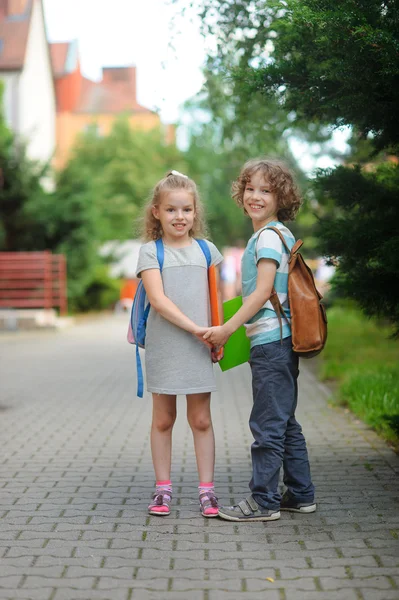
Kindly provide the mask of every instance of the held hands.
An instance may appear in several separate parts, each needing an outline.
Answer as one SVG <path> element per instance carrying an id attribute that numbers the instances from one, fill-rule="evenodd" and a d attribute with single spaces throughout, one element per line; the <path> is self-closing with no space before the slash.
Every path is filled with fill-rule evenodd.
<path id="1" fill-rule="evenodd" d="M 204 335 L 208 332 L 209 328 L 207 327 L 201 327 L 197 326 L 192 332 L 192 333 L 195 337 L 209 348 L 212 349 L 213 345 L 209 340 L 204 339 Z"/>
<path id="2" fill-rule="evenodd" d="M 207 331 L 202 338 L 206 341 L 211 342 L 212 346 L 220 347 L 225 345 L 231 334 L 226 324 L 220 326 L 215 326 L 207 329 Z"/>
<path id="3" fill-rule="evenodd" d="M 217 363 L 222 359 L 223 355 L 223 350 L 221 347 L 214 344 L 204 338 L 204 335 L 209 331 L 209 327 L 197 327 L 193 333 L 195 337 L 209 348 L 211 349 L 211 358 L 213 363 Z"/>

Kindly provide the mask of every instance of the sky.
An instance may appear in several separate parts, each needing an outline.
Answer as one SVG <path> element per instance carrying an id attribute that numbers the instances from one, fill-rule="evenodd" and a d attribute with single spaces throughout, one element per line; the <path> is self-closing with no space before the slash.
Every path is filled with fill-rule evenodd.
<path id="1" fill-rule="evenodd" d="M 87 0 L 43 0 L 48 37 L 51 42 L 78 39 L 82 70 L 85 76 L 95 80 L 100 78 L 102 66 L 120 66 L 135 65 L 137 69 L 137 98 L 139 103 L 151 109 L 158 109 L 163 123 L 177 122 L 179 115 L 179 106 L 199 91 L 203 82 L 201 67 L 206 57 L 206 44 L 200 33 L 200 23 L 195 14 L 188 8 L 185 17 L 181 16 L 178 8 L 168 0 Z M 179 0 L 179 8 L 189 4 L 189 0 Z"/>
<path id="2" fill-rule="evenodd" d="M 166 123 L 177 123 L 182 115 L 181 108 L 184 102 L 200 91 L 203 83 L 202 67 L 212 40 L 206 40 L 200 35 L 200 20 L 189 7 L 190 0 L 178 0 L 176 5 L 170 0 L 82 0 L 43 0 L 48 37 L 51 42 L 78 39 L 83 75 L 92 79 L 100 79 L 102 66 L 120 66 L 135 65 L 137 69 L 137 101 L 148 108 L 158 110 L 162 121 Z M 330 167 L 335 162 L 327 155 L 316 158 L 312 157 L 308 147 L 297 140 L 291 140 L 290 146 L 301 167 L 310 175 L 316 167 Z M 344 131 L 336 131 L 333 136 L 335 148 L 343 150 L 348 133 Z M 177 143 L 183 150 L 187 142 L 186 128 L 182 126 L 177 133 Z M 186 6 L 186 12 L 183 17 L 180 10 Z"/>

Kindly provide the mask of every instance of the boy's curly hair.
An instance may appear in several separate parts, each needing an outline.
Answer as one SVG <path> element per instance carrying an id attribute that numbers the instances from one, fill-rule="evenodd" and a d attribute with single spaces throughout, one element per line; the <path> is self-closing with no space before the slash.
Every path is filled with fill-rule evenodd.
<path id="1" fill-rule="evenodd" d="M 193 237 L 204 238 L 206 234 L 206 230 L 203 207 L 201 202 L 196 184 L 192 179 L 175 171 L 170 171 L 155 186 L 150 197 L 146 203 L 144 217 L 142 221 L 142 236 L 146 242 L 159 239 L 163 233 L 161 223 L 153 214 L 152 207 L 160 204 L 163 196 L 169 192 L 177 190 L 184 190 L 193 196 L 195 216 L 192 228 L 188 234 Z"/>
<path id="2" fill-rule="evenodd" d="M 285 163 L 278 160 L 266 158 L 257 158 L 249 160 L 245 163 L 238 177 L 232 184 L 232 197 L 236 202 L 239 207 L 244 208 L 243 198 L 246 185 L 254 173 L 261 171 L 265 179 L 269 184 L 272 192 L 276 195 L 278 209 L 277 216 L 280 221 L 294 220 L 302 202 L 293 177 L 289 169 Z"/>

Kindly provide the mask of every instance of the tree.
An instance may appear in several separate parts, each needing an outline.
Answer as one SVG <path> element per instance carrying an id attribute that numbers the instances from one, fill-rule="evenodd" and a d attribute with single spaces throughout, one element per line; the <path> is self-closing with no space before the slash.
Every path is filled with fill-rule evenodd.
<path id="1" fill-rule="evenodd" d="M 185 156 L 191 174 L 198 183 L 206 206 L 209 227 L 214 241 L 220 245 L 235 245 L 248 239 L 252 233 L 250 221 L 234 203 L 230 194 L 231 183 L 237 176 L 244 162 L 250 158 L 265 155 L 283 157 L 295 173 L 303 191 L 307 188 L 306 179 L 297 164 L 290 150 L 288 141 L 290 128 L 290 122 L 286 114 L 272 98 L 265 102 L 260 93 L 252 93 L 244 103 L 239 95 L 232 79 L 226 79 L 223 74 L 215 73 L 209 68 L 205 70 L 206 82 L 204 90 L 195 98 L 186 105 L 186 111 L 191 117 L 192 124 L 190 128 L 189 146 Z M 308 235 L 308 226 L 306 222 L 310 212 L 305 208 L 299 221 L 291 226 L 303 235 Z"/>
<path id="2" fill-rule="evenodd" d="M 224 69 L 226 65 L 226 55 L 234 49 L 237 61 L 232 74 L 239 79 L 241 90 L 246 92 L 255 90 L 279 100 L 286 110 L 298 121 L 310 122 L 314 120 L 330 124 L 355 126 L 363 136 L 372 133 L 376 145 L 380 148 L 396 146 L 399 136 L 399 123 L 394 111 L 399 101 L 399 4 L 397 0 L 342 0 L 338 3 L 332 3 L 328 0 L 256 0 L 247 2 L 242 0 L 203 0 L 199 5 L 205 29 L 215 35 L 218 41 L 217 50 L 211 58 L 215 68 Z"/>
<path id="3" fill-rule="evenodd" d="M 153 186 L 170 169 L 184 169 L 184 160 L 174 144 L 166 144 L 161 128 L 148 131 L 132 129 L 126 119 L 121 117 L 114 125 L 109 135 L 101 137 L 97 135 L 95 128 L 88 130 L 78 141 L 74 149 L 70 160 L 61 174 L 57 186 L 61 191 L 72 177 L 72 173 L 86 173 L 80 183 L 85 186 L 84 180 L 87 174 L 92 181 L 93 189 L 91 201 L 96 207 L 98 214 L 97 230 L 100 241 L 115 239 L 124 240 L 132 237 L 137 233 L 134 224 L 141 213 L 141 209 Z"/>
<path id="4" fill-rule="evenodd" d="M 42 224 L 37 221 L 33 213 L 35 204 L 42 201 L 46 194 L 41 185 L 41 180 L 46 171 L 45 167 L 37 162 L 28 159 L 24 144 L 17 140 L 5 123 L 1 108 L 1 88 L 0 90 L 0 250 L 7 251 L 42 249 L 44 234 Z"/>
<path id="5" fill-rule="evenodd" d="M 373 172 L 362 172 L 359 167 L 350 169 L 343 167 L 319 173 L 317 180 L 318 197 L 326 205 L 332 198 L 334 205 L 334 218 L 331 218 L 329 209 L 321 218 L 318 227 L 318 234 L 321 251 L 339 264 L 338 274 L 334 282 L 335 289 L 344 296 L 354 299 L 366 314 L 376 316 L 394 323 L 399 335 L 399 304 L 398 300 L 399 278 L 399 238 L 397 230 L 398 224 L 399 170 L 396 164 L 380 164 Z"/>
<path id="6" fill-rule="evenodd" d="M 65 254 L 67 258 L 69 307 L 73 310 L 84 310 L 103 307 L 101 303 L 119 295 L 114 284 L 107 275 L 103 260 L 98 251 L 103 242 L 109 240 L 122 240 L 133 237 L 137 232 L 133 222 L 141 212 L 142 205 L 154 184 L 171 168 L 184 170 L 184 164 L 181 154 L 174 145 L 166 145 L 161 131 L 132 131 L 125 119 L 117 121 L 109 136 L 97 137 L 94 129 L 81 136 L 67 165 L 55 175 L 55 190 L 50 193 L 43 189 L 41 182 L 48 167 L 29 160 L 26 155 L 25 148 L 7 128 L 0 113 L 0 250 L 14 251 L 47 250 Z"/>
<path id="7" fill-rule="evenodd" d="M 110 240 L 125 240 L 137 236 L 138 228 L 137 219 L 141 215 L 143 203 L 157 181 L 170 169 L 184 170 L 184 163 L 181 154 L 174 145 L 168 145 L 164 142 L 162 132 L 157 130 L 148 132 L 131 130 L 127 120 L 121 118 L 114 125 L 109 135 L 100 138 L 93 127 L 80 137 L 66 166 L 57 175 L 53 212 L 56 216 L 51 232 L 49 243 L 67 256 L 68 274 L 68 292 L 72 307 L 81 310 L 100 308 L 100 298 L 109 298 L 108 290 L 115 294 L 115 288 L 104 273 L 98 251 L 103 242 Z"/>
<path id="8" fill-rule="evenodd" d="M 399 273 L 398 234 L 393 230 L 390 243 L 364 243 L 371 225 L 368 213 L 380 216 L 376 224 L 376 231 L 385 232 L 389 224 L 382 224 L 386 214 L 393 223 L 399 222 L 399 204 L 394 192 L 386 191 L 397 189 L 399 167 L 395 165 L 378 167 L 373 164 L 376 154 L 397 153 L 399 141 L 399 122 L 395 114 L 399 98 L 399 0 L 344 0 L 335 4 L 327 0 L 256 0 L 248 2 L 241 0 L 202 0 L 201 7 L 207 29 L 218 39 L 217 50 L 210 58 L 214 67 L 234 78 L 236 93 L 246 99 L 250 93 L 262 93 L 265 104 L 271 97 L 290 115 L 293 124 L 299 126 L 310 123 L 317 129 L 326 124 L 353 127 L 355 154 L 372 163 L 367 166 L 374 174 L 350 166 L 321 174 L 317 189 L 318 213 L 321 218 L 319 230 L 320 248 L 331 261 L 338 257 L 339 289 L 354 297 L 362 297 L 361 305 L 368 315 L 383 315 L 394 323 L 399 331 L 399 314 L 392 307 L 394 302 L 399 305 L 398 287 L 390 285 L 374 287 L 379 277 L 387 284 L 386 273 Z M 236 55 L 236 64 L 226 70 L 226 56 L 234 50 Z M 359 150 L 358 138 L 363 144 Z"/>

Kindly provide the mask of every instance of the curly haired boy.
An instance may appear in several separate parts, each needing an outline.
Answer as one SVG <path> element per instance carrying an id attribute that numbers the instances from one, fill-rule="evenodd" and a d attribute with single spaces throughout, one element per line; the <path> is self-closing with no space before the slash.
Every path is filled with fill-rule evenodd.
<path id="1" fill-rule="evenodd" d="M 314 512 L 316 507 L 305 438 L 295 416 L 298 393 L 298 356 L 293 352 L 290 326 L 288 322 L 284 323 L 282 330 L 270 299 L 274 287 L 288 320 L 290 316 L 288 297 L 288 254 L 278 234 L 268 227 L 276 227 L 282 233 L 289 248 L 293 248 L 295 237 L 282 221 L 294 220 L 301 203 L 292 175 L 284 163 L 266 158 L 249 160 L 243 167 L 238 178 L 232 185 L 232 196 L 252 222 L 254 233 L 249 240 L 242 259 L 242 283 L 243 305 L 235 315 L 222 326 L 210 328 L 203 337 L 215 345 L 224 345 L 232 334 L 244 323 L 250 342 L 250 363 L 252 374 L 253 404 L 249 422 L 254 441 L 251 447 L 252 463 L 252 476 L 249 486 L 252 493 L 236 505 L 219 509 L 219 517 L 233 521 L 266 521 L 280 519 L 280 509 L 302 513 Z M 278 488 L 281 465 L 283 469 L 286 491 L 282 498 Z"/>

